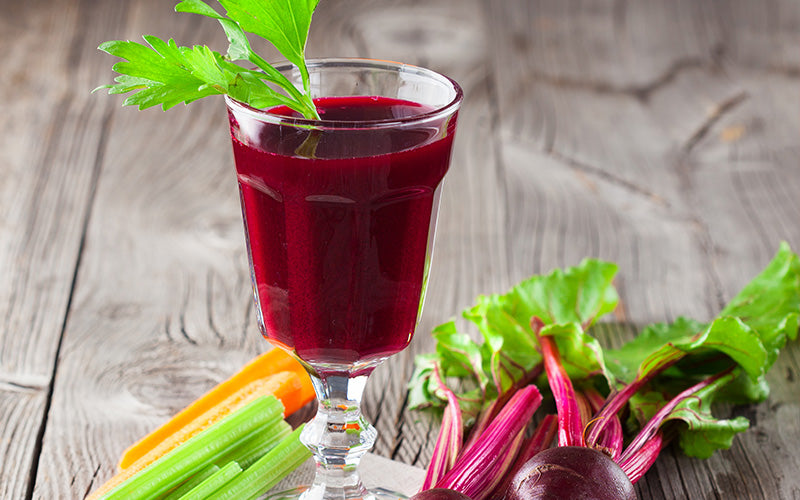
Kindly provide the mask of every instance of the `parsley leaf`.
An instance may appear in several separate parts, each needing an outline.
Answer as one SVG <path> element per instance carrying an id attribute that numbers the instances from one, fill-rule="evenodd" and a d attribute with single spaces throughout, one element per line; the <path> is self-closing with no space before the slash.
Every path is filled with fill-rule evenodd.
<path id="1" fill-rule="evenodd" d="M 309 93 L 309 81 L 305 58 L 305 46 L 312 16 L 319 0 L 220 0 L 219 4 L 225 9 L 226 15 L 221 14 L 202 0 L 182 0 L 176 6 L 175 11 L 199 14 L 219 21 L 229 41 L 228 51 L 224 56 L 203 45 L 188 47 L 178 46 L 173 39 L 166 41 L 154 36 L 143 36 L 147 45 L 130 41 L 109 41 L 100 45 L 98 49 L 125 60 L 112 66 L 119 75 L 115 79 L 115 84 L 105 85 L 97 88 L 108 88 L 110 94 L 136 93 L 127 98 L 123 104 L 139 106 L 140 110 L 160 104 L 165 111 L 181 102 L 186 104 L 209 95 L 224 94 L 257 108 L 285 105 L 308 118 L 319 118 Z M 287 60 L 299 68 L 303 82 L 302 91 L 251 49 L 247 35 L 248 31 L 271 42 Z M 234 61 L 246 61 L 256 68 L 242 66 Z M 283 89 L 283 93 L 276 91 L 273 86 Z"/>

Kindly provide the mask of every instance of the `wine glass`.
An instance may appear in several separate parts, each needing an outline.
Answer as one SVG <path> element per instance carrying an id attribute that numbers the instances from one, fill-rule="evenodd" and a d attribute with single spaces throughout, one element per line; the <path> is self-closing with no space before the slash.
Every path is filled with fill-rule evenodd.
<path id="1" fill-rule="evenodd" d="M 360 403 L 368 376 L 383 360 L 405 348 L 410 342 L 421 312 L 430 262 L 442 180 L 447 173 L 462 91 L 456 82 L 430 70 L 394 62 L 360 59 L 325 59 L 308 61 L 311 92 L 322 119 L 308 120 L 287 108 L 257 109 L 226 97 L 259 327 L 266 339 L 297 357 L 310 373 L 318 401 L 318 413 L 306 426 L 300 439 L 312 451 L 316 464 L 316 479 L 302 494 L 303 500 L 381 498 L 381 493 L 366 491 L 356 470 L 360 459 L 373 445 L 377 432 L 360 413 Z M 296 67 L 287 63 L 276 68 L 298 85 L 302 78 Z"/>

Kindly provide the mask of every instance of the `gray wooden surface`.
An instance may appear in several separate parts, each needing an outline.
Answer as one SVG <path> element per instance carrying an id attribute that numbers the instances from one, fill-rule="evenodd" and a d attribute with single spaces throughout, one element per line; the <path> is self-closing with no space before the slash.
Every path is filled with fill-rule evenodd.
<path id="1" fill-rule="evenodd" d="M 598 0 L 590 1 L 476 0 L 323 0 L 314 19 L 308 51 L 311 56 L 359 56 L 400 60 L 432 67 L 459 80 L 466 92 L 452 166 L 444 191 L 436 251 L 424 316 L 412 347 L 378 369 L 367 391 L 366 411 L 380 431 L 375 453 L 421 467 L 428 463 L 437 423 L 405 408 L 405 389 L 414 354 L 430 349 L 429 330 L 470 304 L 477 294 L 502 291 L 524 277 L 594 255 L 620 264 L 620 323 L 634 325 L 687 315 L 706 320 L 769 260 L 781 239 L 800 250 L 800 4 L 795 0 Z M 120 98 L 88 91 L 111 80 L 112 59 L 95 50 L 100 41 L 153 34 L 224 49 L 224 38 L 214 21 L 172 12 L 173 0 L 1 0 L 0 143 L 0 499 L 79 499 L 112 474 L 120 451 L 267 347 L 258 332 L 252 307 L 242 227 L 223 102 L 218 98 L 168 111 L 122 109 Z M 800 346 L 793 344 L 782 354 L 769 377 L 773 394 L 765 404 L 721 410 L 750 417 L 754 428 L 736 439 L 732 448 L 702 462 L 668 449 L 636 488 L 643 499 L 799 499 L 800 483 Z M 608 326 L 602 339 L 612 345 L 632 334 L 632 327 Z"/>

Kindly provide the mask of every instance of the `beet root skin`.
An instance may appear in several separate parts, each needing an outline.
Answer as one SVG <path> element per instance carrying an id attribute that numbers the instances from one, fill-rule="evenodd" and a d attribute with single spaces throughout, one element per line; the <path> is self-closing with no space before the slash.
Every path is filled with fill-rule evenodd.
<path id="1" fill-rule="evenodd" d="M 610 458 L 601 452 L 591 448 L 572 446 L 565 446 L 544 450 L 526 462 L 514 476 L 507 492 L 506 500 L 557 500 L 561 499 L 580 500 L 637 500 L 634 487 L 622 469 Z"/>
<path id="2" fill-rule="evenodd" d="M 420 492 L 411 497 L 409 500 L 472 500 L 468 496 L 455 490 L 440 488 L 434 488 Z"/>

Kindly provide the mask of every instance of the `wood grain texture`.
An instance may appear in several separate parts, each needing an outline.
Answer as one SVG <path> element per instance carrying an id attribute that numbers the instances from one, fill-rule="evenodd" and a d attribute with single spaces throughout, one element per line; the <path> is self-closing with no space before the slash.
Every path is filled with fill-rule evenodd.
<path id="1" fill-rule="evenodd" d="M 643 324 L 685 315 L 707 320 L 770 259 L 781 239 L 800 250 L 800 7 L 795 0 L 740 1 L 514 0 L 323 0 L 314 19 L 308 50 L 310 57 L 356 56 L 398 60 L 427 66 L 456 78 L 466 90 L 452 164 L 445 184 L 427 302 L 413 345 L 377 369 L 366 390 L 365 412 L 380 431 L 375 453 L 413 465 L 426 466 L 439 428 L 435 417 L 407 409 L 404 397 L 415 354 L 431 350 L 430 329 L 472 304 L 476 294 L 501 292 L 522 278 L 595 255 L 619 263 L 622 304 L 613 323 L 602 324 L 597 333 L 603 342 L 617 346 Z M 224 49 L 225 38 L 213 20 L 172 12 L 175 1 L 36 0 L 29 2 L 0 1 L 0 48 L 7 57 L 0 78 L 0 205 L 0 325 L 0 499 L 79 499 L 113 473 L 120 451 L 267 347 L 256 327 L 224 105 L 213 99 L 164 112 L 121 109 L 119 97 L 88 93 L 110 79 L 113 60 L 94 49 L 102 40 L 138 38 L 146 33 Z M 746 415 L 754 424 L 730 449 L 701 462 L 668 448 L 637 487 L 641 499 L 800 499 L 800 348 L 796 342 L 784 352 L 769 375 L 773 394 L 763 405 L 719 408 L 720 415 Z"/>
<path id="2" fill-rule="evenodd" d="M 3 283 L 0 289 L 0 408 L 0 498 L 26 498 L 30 493 L 50 399 L 56 358 L 74 288 L 74 279 L 99 169 L 98 155 L 107 137 L 105 126 L 111 103 L 96 100 L 88 93 L 98 75 L 98 64 L 82 64 L 81 54 L 92 28 L 77 29 L 83 6 L 67 1 L 56 11 L 46 2 L 3 2 L 0 49 L 4 55 L 4 68 L 0 77 L 0 99 L 3 111 L 0 121 L 0 207 L 0 274 Z M 119 13 L 116 9 L 97 9 L 96 14 L 111 30 L 117 24 Z"/>
<path id="3" fill-rule="evenodd" d="M 38 454 L 37 442 L 41 423 L 48 396 L 45 390 L 33 390 L 25 388 L 11 388 L 7 385 L 0 388 L 0 444 L 0 498 L 17 499 L 26 498 L 32 483 L 30 480 L 32 465 Z"/>
<path id="4" fill-rule="evenodd" d="M 121 450 L 234 371 L 266 346 L 258 333 L 253 314 L 235 177 L 233 173 L 224 104 L 217 99 L 164 113 L 156 109 L 145 112 L 119 108 L 117 99 L 108 126 L 109 140 L 103 153 L 102 173 L 92 208 L 72 309 L 65 332 L 33 498 L 81 498 L 113 473 Z M 165 2 L 129 2 L 125 25 L 118 34 L 133 32 L 163 35 L 171 31 L 178 38 L 215 40 L 222 43 L 215 23 L 193 16 L 177 16 Z M 111 58 L 91 54 L 90 58 L 107 67 Z M 91 46 L 115 34 L 102 32 Z"/>

